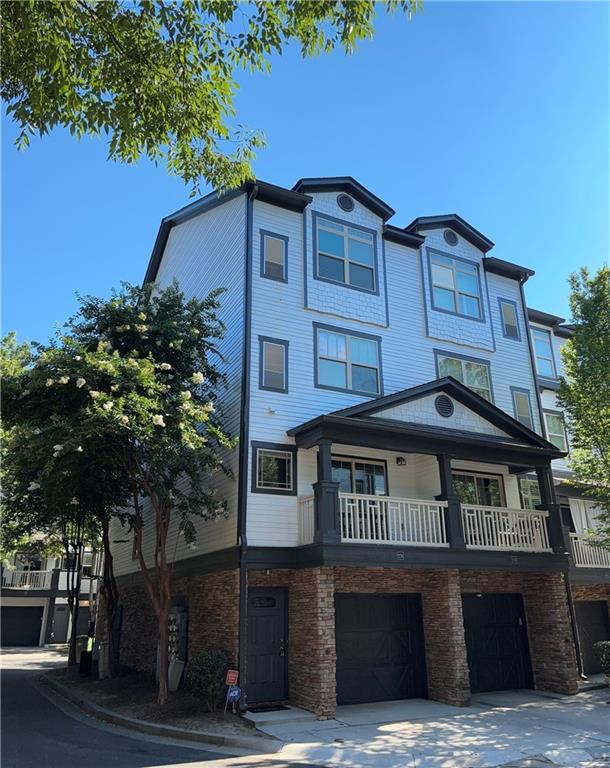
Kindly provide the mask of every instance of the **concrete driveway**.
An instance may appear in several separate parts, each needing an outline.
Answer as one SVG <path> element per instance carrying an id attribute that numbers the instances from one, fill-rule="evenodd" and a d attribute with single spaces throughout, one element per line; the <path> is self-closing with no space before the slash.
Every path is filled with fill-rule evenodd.
<path id="1" fill-rule="evenodd" d="M 610 768 L 610 691 L 604 689 L 584 692 L 572 697 L 548 695 L 530 691 L 503 692 L 475 696 L 472 706 L 459 709 L 429 701 L 419 700 L 339 707 L 336 720 L 321 723 L 304 713 L 300 722 L 288 713 L 269 713 L 259 727 L 266 732 L 288 742 L 277 756 L 285 759 L 316 762 L 329 766 L 374 766 L 380 768 L 482 768 L 497 766 L 528 768 L 550 768 L 554 765 L 572 768 Z M 275 722 L 269 722 L 271 714 L 278 715 Z"/>

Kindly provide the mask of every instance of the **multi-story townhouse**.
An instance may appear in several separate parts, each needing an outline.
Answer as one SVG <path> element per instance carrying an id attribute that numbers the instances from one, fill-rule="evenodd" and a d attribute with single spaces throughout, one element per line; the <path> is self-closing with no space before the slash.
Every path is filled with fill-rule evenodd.
<path id="1" fill-rule="evenodd" d="M 1 643 L 3 647 L 20 646 L 40 646 L 67 642 L 70 636 L 71 620 L 68 604 L 68 573 L 64 557 L 44 556 L 16 553 L 7 567 L 2 566 L 0 607 L 2 631 Z M 90 605 L 95 603 L 97 591 L 97 557 L 88 549 L 83 555 L 78 622 L 78 634 L 87 634 L 90 617 Z"/>
<path id="2" fill-rule="evenodd" d="M 229 384 L 221 399 L 228 426 L 240 438 L 239 447 L 225 459 L 235 476 L 217 480 L 231 510 L 227 518 L 198 524 L 198 544 L 189 546 L 172 530 L 174 599 L 188 614 L 188 653 L 207 647 L 228 648 L 238 666 L 248 704 L 287 701 L 329 718 L 339 704 L 423 696 L 457 705 L 468 703 L 471 692 L 526 687 L 575 693 L 578 673 L 567 580 L 569 540 L 560 516 L 551 465 L 565 453 L 545 435 L 523 288 L 533 271 L 489 255 L 493 243 L 458 215 L 420 217 L 404 228 L 387 224 L 395 211 L 351 177 L 302 179 L 290 191 L 258 180 L 222 197 L 212 194 L 163 220 L 145 278 L 164 287 L 176 278 L 187 295 L 203 296 L 216 287 L 226 287 L 220 314 L 228 329 L 221 350 Z M 128 537 L 116 530 L 113 554 L 123 599 L 121 662 L 142 669 L 153 669 L 156 653 L 155 627 Z M 537 479 L 536 505 L 521 500 L 520 477 Z M 153 526 L 144 526 L 144 554 L 151 561 Z"/>
<path id="3" fill-rule="evenodd" d="M 594 649 L 594 643 L 610 637 L 610 551 L 591 544 L 588 534 L 595 529 L 599 508 L 571 481 L 573 477 L 565 458 L 560 458 L 552 462 L 555 486 L 564 524 L 569 529 L 570 551 L 570 567 L 569 574 L 583 673 L 588 674 L 601 672 L 600 660 Z M 540 401 L 543 417 L 543 427 L 546 438 L 564 452 L 569 452 L 570 444 L 569 428 L 557 403 L 556 396 L 558 378 L 562 373 L 561 347 L 572 334 L 572 329 L 562 318 L 529 308 L 528 312 Z M 536 502 L 536 485 L 529 479 L 521 480 L 524 499 L 529 495 L 529 504 Z"/>

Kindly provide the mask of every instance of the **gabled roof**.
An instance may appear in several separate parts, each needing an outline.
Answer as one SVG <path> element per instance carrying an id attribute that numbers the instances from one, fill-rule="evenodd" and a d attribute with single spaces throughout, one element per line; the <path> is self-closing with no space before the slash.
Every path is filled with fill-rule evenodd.
<path id="1" fill-rule="evenodd" d="M 396 211 L 386 203 L 363 186 L 351 176 L 341 176 L 339 177 L 328 177 L 306 178 L 299 179 L 293 187 L 293 191 L 301 193 L 339 191 L 347 193 L 385 221 L 392 217 Z"/>
<path id="2" fill-rule="evenodd" d="M 444 377 L 421 385 L 402 390 L 387 396 L 379 397 L 351 407 L 339 410 L 312 420 L 290 430 L 287 434 L 295 436 L 312 428 L 319 419 L 355 419 L 364 423 L 368 420 L 387 423 L 388 419 L 380 418 L 377 412 L 433 394 L 444 393 L 462 404 L 508 435 L 515 443 L 528 448 L 541 449 L 546 453 L 551 452 L 558 457 L 564 455 L 555 446 L 485 399 L 452 377 Z M 403 425 L 414 431 L 436 433 L 450 433 L 458 437 L 466 436 L 461 430 L 451 428 L 449 421 L 447 429 L 431 425 L 413 424 Z M 475 439 L 475 435 L 470 433 L 467 439 Z M 486 441 L 498 439 L 485 436 Z"/>
<path id="3" fill-rule="evenodd" d="M 404 230 L 408 232 L 418 232 L 423 230 L 444 227 L 450 228 L 461 236 L 477 248 L 485 253 L 489 251 L 495 244 L 477 230 L 465 220 L 456 213 L 440 215 L 419 217 L 413 220 Z"/>

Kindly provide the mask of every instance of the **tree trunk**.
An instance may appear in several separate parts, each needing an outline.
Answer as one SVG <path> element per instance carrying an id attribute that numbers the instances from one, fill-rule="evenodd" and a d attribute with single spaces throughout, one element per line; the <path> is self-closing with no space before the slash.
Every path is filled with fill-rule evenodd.
<path id="1" fill-rule="evenodd" d="M 108 653 L 108 676 L 113 677 L 116 673 L 116 650 L 114 644 L 114 629 L 119 599 L 119 592 L 114 573 L 112 556 L 109 535 L 109 524 L 106 520 L 102 526 L 103 558 L 103 577 L 100 591 L 104 599 L 105 617 L 106 626 L 105 628 Z"/>
<path id="2" fill-rule="evenodd" d="M 169 603 L 162 608 L 158 617 L 159 627 L 159 677 L 158 704 L 165 704 L 168 699 L 168 666 L 169 662 L 168 651 L 168 646 L 169 636 L 168 625 Z"/>

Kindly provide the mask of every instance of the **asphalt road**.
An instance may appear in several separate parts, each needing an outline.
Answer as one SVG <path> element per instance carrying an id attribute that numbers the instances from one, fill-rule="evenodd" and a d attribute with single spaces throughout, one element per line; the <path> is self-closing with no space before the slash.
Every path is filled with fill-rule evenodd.
<path id="1" fill-rule="evenodd" d="M 248 766 L 260 768 L 285 768 L 286 761 L 262 757 L 230 757 L 226 754 L 187 747 L 165 740 L 155 739 L 101 723 L 85 716 L 62 699 L 47 691 L 38 681 L 44 670 L 66 662 L 63 658 L 39 649 L 25 649 L 19 653 L 3 651 L 1 677 L 2 690 L 1 711 L 1 768 L 77 768 L 154 768 L 158 766 L 171 766 L 177 768 Z M 289 768 L 298 768 L 293 762 Z"/>

